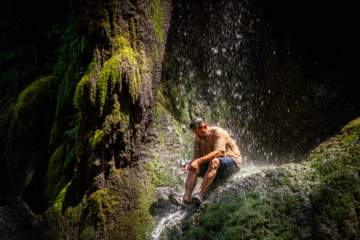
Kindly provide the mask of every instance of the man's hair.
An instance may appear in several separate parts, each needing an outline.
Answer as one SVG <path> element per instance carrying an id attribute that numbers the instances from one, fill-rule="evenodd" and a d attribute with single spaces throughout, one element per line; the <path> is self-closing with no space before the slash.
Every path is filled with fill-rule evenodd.
<path id="1" fill-rule="evenodd" d="M 205 123 L 203 119 L 199 117 L 196 117 L 192 119 L 190 125 L 190 129 L 197 129 L 195 128 L 203 129 L 205 125 Z"/>

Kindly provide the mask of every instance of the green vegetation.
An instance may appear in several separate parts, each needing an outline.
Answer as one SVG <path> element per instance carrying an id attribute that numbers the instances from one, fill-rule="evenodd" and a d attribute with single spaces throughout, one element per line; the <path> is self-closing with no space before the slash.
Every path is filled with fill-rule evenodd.
<path id="1" fill-rule="evenodd" d="M 85 73 L 76 88 L 74 102 L 76 108 L 80 110 L 86 108 L 88 104 L 93 106 L 97 105 L 99 109 L 100 115 L 102 115 L 105 104 L 110 97 L 115 94 L 121 93 L 123 89 L 123 79 L 128 85 L 130 95 L 134 104 L 136 100 L 139 100 L 139 95 L 144 91 L 150 92 L 151 85 L 146 88 L 142 79 L 147 73 L 147 62 L 144 51 L 139 47 L 140 50 L 133 48 L 128 40 L 124 37 L 119 36 L 114 41 L 114 51 L 111 57 L 105 61 L 101 69 L 99 76 L 95 75 L 95 71 L 99 71 L 99 67 L 95 60 L 91 63 L 89 65 Z M 96 81 L 96 89 L 94 86 Z"/>
<path id="2" fill-rule="evenodd" d="M 85 106 L 88 102 L 91 106 L 95 106 L 95 94 L 91 85 L 91 78 L 94 77 L 94 68 L 98 67 L 95 61 L 95 59 L 93 62 L 89 64 L 85 73 L 79 82 L 76 88 L 75 93 L 74 100 L 74 104 L 77 109 L 80 109 L 85 108 L 84 104 Z M 86 101 L 83 100 L 88 100 Z"/>
<path id="3" fill-rule="evenodd" d="M 54 84 L 54 76 L 45 76 L 39 78 L 33 83 L 25 89 L 18 95 L 16 103 L 11 106 L 9 110 L 9 113 L 14 122 L 14 123 L 21 117 L 26 117 L 26 112 L 35 104 L 37 104 L 37 101 L 41 100 L 47 97 L 47 95 L 52 93 L 53 89 L 51 89 Z"/>
<path id="4" fill-rule="evenodd" d="M 69 182 L 62 188 L 56 197 L 55 201 L 52 206 L 52 210 L 56 213 L 61 213 L 63 209 L 63 203 L 64 203 L 67 191 L 71 185 L 71 182 Z"/>
<path id="5" fill-rule="evenodd" d="M 322 177 L 321 184 L 317 185 L 311 196 L 313 205 L 313 212 L 312 225 L 315 237 L 323 239 L 327 238 L 348 239 L 353 239 L 360 234 L 359 224 L 360 208 L 360 181 L 359 177 L 360 169 L 360 117 L 347 125 L 342 129 L 341 134 L 328 140 L 313 151 L 307 160 L 312 166 L 318 170 Z"/>
<path id="6" fill-rule="evenodd" d="M 46 182 L 45 197 L 50 203 L 55 200 L 59 193 L 63 188 L 66 180 L 63 176 L 62 173 L 62 169 L 65 157 L 66 157 L 66 146 L 62 145 L 56 149 L 51 158 L 49 164 L 48 169 L 46 173 L 45 182 Z"/>
<path id="7" fill-rule="evenodd" d="M 155 33 L 158 37 L 161 43 L 163 41 L 162 36 L 163 35 L 162 31 L 162 27 L 164 20 L 163 21 L 163 16 L 162 1 L 160 0 L 153 0 L 151 7 L 150 18 L 152 21 L 154 27 Z"/>
<path id="8" fill-rule="evenodd" d="M 120 169 L 113 167 L 109 176 L 108 187 L 103 189 L 99 189 L 93 192 L 85 194 L 76 204 L 71 196 L 74 190 L 74 181 L 67 183 L 60 191 L 52 207 L 48 212 L 48 216 L 55 215 L 63 220 L 59 223 L 62 230 L 58 232 L 59 239 L 69 238 L 88 239 L 97 236 L 103 239 L 144 239 L 148 235 L 150 230 L 153 225 L 153 219 L 149 213 L 149 209 L 152 202 L 153 192 L 153 187 L 144 174 L 140 169 L 132 169 L 128 168 Z M 63 214 L 62 218 L 59 214 Z"/>
<path id="9" fill-rule="evenodd" d="M 24 169 L 28 166 L 35 167 L 39 162 L 42 163 L 42 158 L 46 158 L 47 153 L 46 149 L 48 137 L 47 132 L 51 129 L 49 120 L 53 119 L 52 112 L 49 110 L 53 107 L 54 101 L 51 96 L 54 92 L 54 76 L 45 76 L 39 78 L 19 94 L 15 103 L 10 106 L 7 115 L 7 124 L 8 128 L 4 136 L 6 144 L 5 152 L 3 157 L 10 159 L 9 168 L 13 174 L 20 174 L 22 169 Z M 23 161 L 24 157 L 29 160 L 25 163 Z M 32 114 L 37 111 L 37 115 Z"/>
<path id="10" fill-rule="evenodd" d="M 56 65 L 53 71 L 54 75 L 61 78 L 60 84 L 58 90 L 57 98 L 56 117 L 58 118 L 60 114 L 64 107 L 70 104 L 72 100 L 71 94 L 73 93 L 73 85 L 77 80 L 81 74 L 81 70 L 75 69 L 78 67 L 76 63 L 81 55 L 85 50 L 87 43 L 86 37 L 79 35 L 75 30 L 74 21 L 75 16 L 72 16 L 67 24 L 67 26 L 58 30 L 57 34 L 60 36 L 60 42 L 62 43 L 57 50 L 59 57 Z"/>

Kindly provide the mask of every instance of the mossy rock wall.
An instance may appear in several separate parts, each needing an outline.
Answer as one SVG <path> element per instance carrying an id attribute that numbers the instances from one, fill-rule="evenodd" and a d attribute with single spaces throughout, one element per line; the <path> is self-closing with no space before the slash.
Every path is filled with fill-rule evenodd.
<path id="1" fill-rule="evenodd" d="M 153 196 L 153 186 L 140 162 L 141 146 L 148 138 L 148 129 L 153 120 L 161 74 L 162 64 L 172 8 L 171 1 L 158 0 L 150 1 L 85 1 L 79 0 L 70 2 L 66 21 L 53 25 L 53 29 L 45 34 L 55 34 L 59 40 L 56 53 L 58 57 L 51 72 L 52 76 L 37 80 L 11 101 L 11 94 L 1 93 L 11 105 L 1 103 L 1 136 L 3 141 L 1 145 L 1 172 L 4 179 L 2 186 L 12 188 L 27 203 L 32 211 L 42 216 L 47 223 L 53 224 L 49 235 L 59 239 L 77 238 L 84 239 L 94 238 L 107 239 L 142 239 L 147 236 L 152 221 L 149 212 L 150 202 Z M 2 64 L 0 69 L 10 76 L 13 70 L 5 71 L 9 64 Z M 3 42 L 9 43 L 8 39 L 2 38 Z M 22 68 L 20 63 L 14 71 Z M 5 84 L 5 79 L 1 79 L 1 85 Z"/>
<path id="2" fill-rule="evenodd" d="M 54 224 L 58 226 L 58 230 L 52 235 L 59 239 L 91 239 L 95 238 L 104 239 L 146 239 L 152 226 L 153 220 L 148 212 L 150 207 L 153 194 L 153 185 L 148 182 L 148 179 L 141 168 L 136 167 L 131 169 L 127 168 L 118 169 L 112 165 L 107 181 L 107 187 L 90 191 L 80 197 L 78 195 L 78 184 L 75 180 L 66 184 L 57 195 L 52 205 L 45 214 L 47 220 L 51 219 Z M 102 176 L 98 176 L 94 181 L 98 181 Z"/>
<path id="3" fill-rule="evenodd" d="M 48 196 L 50 207 L 46 215 L 60 217 L 58 236 L 67 238 L 77 236 L 81 239 L 96 238 L 123 239 L 141 239 L 147 234 L 151 225 L 151 217 L 148 211 L 152 197 L 153 188 L 139 162 L 141 146 L 147 138 L 147 130 L 153 119 L 158 87 L 160 80 L 165 43 L 170 19 L 171 5 L 169 1 L 155 1 L 146 2 L 114 1 L 92 1 L 85 4 L 85 8 L 75 7 L 73 14 L 84 18 L 73 17 L 68 21 L 75 26 L 70 28 L 79 40 L 69 39 L 76 42 L 81 50 L 79 56 L 88 56 L 87 61 L 76 58 L 72 59 L 65 50 L 60 57 L 59 70 L 62 64 L 68 67 L 63 73 L 58 94 L 58 103 L 56 117 L 59 123 L 57 127 L 67 129 L 67 145 L 74 143 L 75 150 L 68 149 L 62 160 L 64 170 L 69 154 L 75 152 L 76 166 L 70 177 L 62 172 L 57 179 L 63 179 L 62 187 L 58 184 L 56 188 L 49 186 L 52 191 Z M 75 112 L 72 123 L 63 120 L 68 117 L 70 112 Z M 77 76 L 72 73 L 77 69 L 82 69 L 82 73 Z M 54 144 L 59 141 L 54 133 Z M 49 184 L 53 181 L 49 174 Z M 69 44 L 65 38 L 64 45 Z"/>

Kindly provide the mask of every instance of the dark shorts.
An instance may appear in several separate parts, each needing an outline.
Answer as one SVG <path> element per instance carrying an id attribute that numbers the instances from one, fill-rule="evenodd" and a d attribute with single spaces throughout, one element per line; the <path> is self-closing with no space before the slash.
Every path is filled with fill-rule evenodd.
<path id="1" fill-rule="evenodd" d="M 216 174 L 216 178 L 220 177 L 229 176 L 239 171 L 240 169 L 237 165 L 236 161 L 234 160 L 230 157 L 218 157 L 219 161 L 220 159 L 220 164 L 221 164 Z M 209 166 L 209 162 L 205 162 L 207 163 L 200 164 L 200 171 L 198 175 L 198 177 L 200 177 L 204 178 Z"/>

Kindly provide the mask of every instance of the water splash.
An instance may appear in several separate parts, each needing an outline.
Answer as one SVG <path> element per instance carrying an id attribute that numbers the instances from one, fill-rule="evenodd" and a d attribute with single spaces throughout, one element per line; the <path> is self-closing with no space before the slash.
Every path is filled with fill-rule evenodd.
<path id="1" fill-rule="evenodd" d="M 157 226 L 153 231 L 151 234 L 151 239 L 156 240 L 160 239 L 161 236 L 164 235 L 164 230 L 171 228 L 173 226 L 187 215 L 187 211 L 183 210 L 179 210 L 174 213 L 172 213 L 161 219 L 161 220 L 157 225 Z"/>

